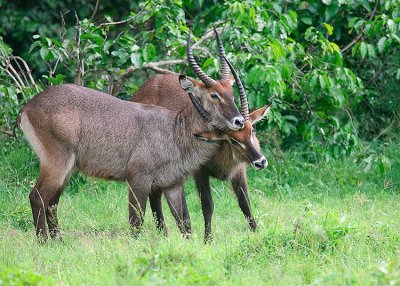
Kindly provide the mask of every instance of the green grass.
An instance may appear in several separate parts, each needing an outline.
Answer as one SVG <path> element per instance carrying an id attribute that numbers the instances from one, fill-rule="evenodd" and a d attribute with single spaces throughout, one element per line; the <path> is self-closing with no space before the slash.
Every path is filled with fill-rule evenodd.
<path id="1" fill-rule="evenodd" d="M 259 226 L 257 233 L 250 232 L 228 183 L 212 181 L 215 207 L 213 222 L 214 241 L 208 246 L 203 243 L 203 221 L 198 196 L 191 180 L 186 183 L 186 193 L 192 220 L 193 236 L 188 240 L 181 237 L 164 201 L 170 235 L 166 237 L 157 232 L 148 208 L 143 231 L 137 239 L 131 237 L 128 221 L 127 188 L 125 184 L 75 176 L 60 200 L 59 214 L 64 242 L 50 241 L 44 245 L 38 244 L 34 234 L 28 196 L 37 174 L 37 160 L 25 144 L 10 143 L 0 153 L 0 256 L 0 283 L 15 285 L 158 285 L 200 284 L 205 285 L 365 285 L 399 283 L 400 227 L 400 160 L 399 145 L 385 146 L 383 152 L 392 161 L 392 167 L 383 174 L 376 165 L 365 173 L 365 166 L 349 158 L 311 164 L 306 161 L 304 154 L 293 151 L 285 154 L 287 162 L 278 162 L 270 156 L 270 166 L 263 172 L 248 170 L 252 208 Z"/>

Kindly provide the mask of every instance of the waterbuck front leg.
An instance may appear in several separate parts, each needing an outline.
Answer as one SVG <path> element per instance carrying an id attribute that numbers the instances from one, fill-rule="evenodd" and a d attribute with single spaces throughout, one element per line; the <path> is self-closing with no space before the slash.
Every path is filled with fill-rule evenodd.
<path id="1" fill-rule="evenodd" d="M 163 231 L 165 235 L 168 235 L 168 230 L 165 221 L 162 208 L 162 191 L 158 190 L 155 190 L 150 193 L 149 197 L 150 201 L 150 204 L 156 224 L 156 226 L 159 231 Z"/>
<path id="2" fill-rule="evenodd" d="M 205 234 L 204 238 L 205 242 L 210 242 L 212 239 L 211 228 L 211 224 L 214 206 L 211 191 L 209 180 L 209 175 L 202 169 L 201 169 L 195 173 L 194 177 L 197 189 L 199 193 L 205 225 Z"/>
<path id="3" fill-rule="evenodd" d="M 257 227 L 255 220 L 251 213 L 250 207 L 250 203 L 248 193 L 247 182 L 247 178 L 245 166 L 239 166 L 234 172 L 231 179 L 232 186 L 240 207 L 246 219 L 251 230 L 255 231 Z"/>
<path id="4" fill-rule="evenodd" d="M 137 236 L 143 223 L 146 207 L 147 200 L 149 196 L 151 189 L 151 184 L 136 183 L 141 181 L 134 179 L 128 179 L 129 193 L 129 222 L 132 228 L 134 236 Z"/>
<path id="5" fill-rule="evenodd" d="M 190 217 L 188 209 L 184 192 L 183 182 L 178 184 L 165 190 L 164 191 L 169 207 L 175 219 L 179 229 L 186 238 L 190 237 L 191 233 L 191 226 Z"/>

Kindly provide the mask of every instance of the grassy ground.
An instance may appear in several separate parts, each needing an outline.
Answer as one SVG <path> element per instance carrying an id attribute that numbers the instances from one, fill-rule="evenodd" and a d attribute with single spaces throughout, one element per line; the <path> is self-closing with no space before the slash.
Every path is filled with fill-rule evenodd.
<path id="1" fill-rule="evenodd" d="M 398 258 L 400 254 L 400 156 L 398 145 L 386 146 L 384 152 L 392 161 L 392 168 L 383 175 L 376 166 L 365 172 L 365 166 L 351 158 L 311 164 L 307 162 L 305 154 L 293 152 L 286 154 L 286 163 L 278 162 L 271 158 L 269 168 L 263 172 L 249 171 L 252 208 L 260 229 L 255 233 L 249 232 L 234 196 L 226 183 L 212 181 L 215 210 L 213 221 L 214 239 L 210 245 L 203 244 L 203 223 L 198 196 L 191 180 L 186 183 L 186 193 L 192 220 L 193 236 L 190 240 L 182 239 L 166 206 L 165 211 L 170 232 L 169 238 L 157 233 L 148 210 L 143 231 L 137 240 L 131 237 L 127 220 L 127 186 L 122 183 L 100 181 L 79 176 L 74 177 L 60 201 L 59 213 L 64 243 L 52 241 L 40 246 L 35 239 L 28 199 L 28 194 L 37 174 L 37 159 L 25 145 L 11 144 L 0 151 L 0 253 L 0 278 L 6 285 L 12 281 L 19 285 L 41 284 L 80 285 L 152 285 L 157 284 L 178 285 L 182 284 L 229 285 L 298 285 L 303 284 L 322 285 L 358 285 L 399 283 L 400 279 Z"/>

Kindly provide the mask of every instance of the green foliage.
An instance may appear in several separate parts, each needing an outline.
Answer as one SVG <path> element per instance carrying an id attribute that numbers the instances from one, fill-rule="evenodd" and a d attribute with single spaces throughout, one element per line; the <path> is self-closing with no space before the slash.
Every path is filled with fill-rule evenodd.
<path id="1" fill-rule="evenodd" d="M 23 271 L 25 270 L 6 268 L 0 267 L 0 285 L 17 286 L 36 286 L 55 285 L 40 275 L 31 271 Z"/>

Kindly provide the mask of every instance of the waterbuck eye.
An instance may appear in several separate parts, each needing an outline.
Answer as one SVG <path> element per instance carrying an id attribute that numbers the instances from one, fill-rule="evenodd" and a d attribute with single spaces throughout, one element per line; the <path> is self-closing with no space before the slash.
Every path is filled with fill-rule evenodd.
<path id="1" fill-rule="evenodd" d="M 214 93 L 213 93 L 209 96 L 211 96 L 211 98 L 215 99 L 219 99 L 219 98 L 218 94 Z"/>

